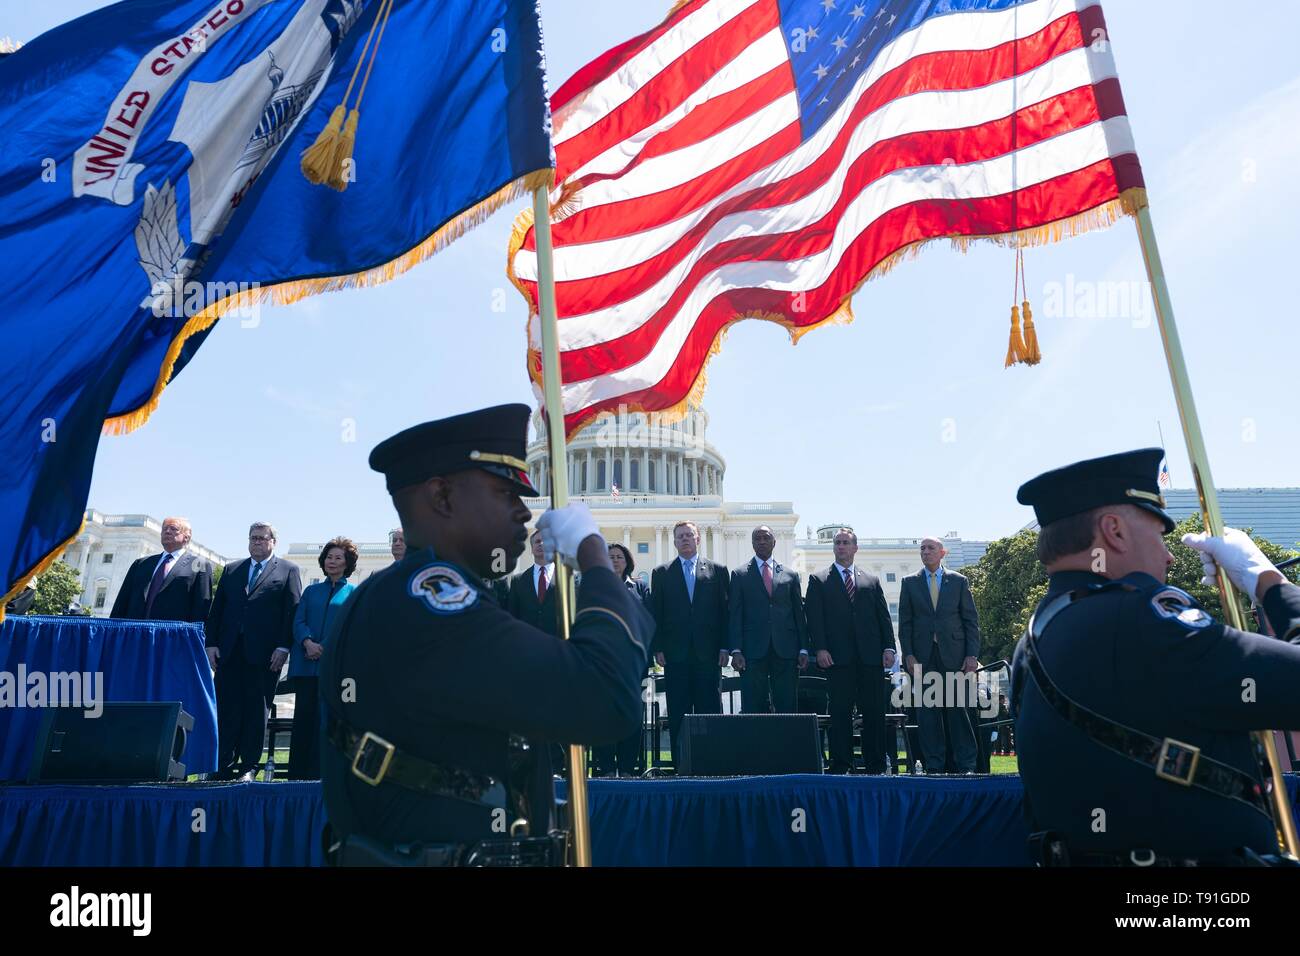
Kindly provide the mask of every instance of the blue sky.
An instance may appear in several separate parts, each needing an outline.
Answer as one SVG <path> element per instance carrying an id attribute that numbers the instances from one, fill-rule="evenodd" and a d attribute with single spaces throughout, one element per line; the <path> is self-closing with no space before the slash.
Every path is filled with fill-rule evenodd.
<path id="1" fill-rule="evenodd" d="M 858 292 L 852 326 L 821 329 L 791 348 L 784 329 L 755 321 L 734 326 L 709 370 L 710 439 L 727 459 L 726 494 L 729 500 L 792 500 L 803 524 L 850 522 L 863 537 L 957 531 L 967 538 L 994 538 L 1013 532 L 1032 516 L 1013 499 L 1019 483 L 1040 471 L 1082 458 L 1155 443 L 1162 422 L 1175 486 L 1190 486 L 1191 478 L 1134 226 L 1126 219 L 1112 229 L 1027 253 L 1026 270 L 1045 362 L 1036 368 L 1003 369 L 1014 254 L 992 246 L 961 255 L 936 246 Z M 188 515 L 198 540 L 231 556 L 242 555 L 248 523 L 269 520 L 280 530 L 280 548 L 337 534 L 378 541 L 396 520 L 380 479 L 365 464 L 371 446 L 409 424 L 501 401 L 533 401 L 524 368 L 525 308 L 504 277 L 504 249 L 515 208 L 507 209 L 408 275 L 377 289 L 336 293 L 285 308 L 264 309 L 257 328 L 221 323 L 142 430 L 101 442 L 89 503 L 101 511 Z M 1228 6 L 1203 0 L 1110 0 L 1105 9 L 1216 482 L 1222 487 L 1300 485 L 1300 444 L 1294 409 L 1297 307 L 1293 225 L 1300 220 L 1300 69 L 1293 50 L 1300 5 L 1248 0 Z M 659 21 L 670 4 L 542 0 L 551 89 L 600 52 Z M 37 4 L 5 4 L 0 33 L 22 41 L 104 4 L 85 0 L 50 0 Z"/>

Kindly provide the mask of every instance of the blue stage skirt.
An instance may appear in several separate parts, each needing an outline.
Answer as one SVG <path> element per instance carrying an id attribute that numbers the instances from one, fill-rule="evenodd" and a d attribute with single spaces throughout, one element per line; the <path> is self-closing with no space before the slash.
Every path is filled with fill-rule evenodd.
<path id="1" fill-rule="evenodd" d="M 203 625 L 155 621 L 120 621 L 81 617 L 10 616 L 0 626 L 0 670 L 16 677 L 22 664 L 26 674 L 84 673 L 101 674 L 105 701 L 178 701 L 195 720 L 182 761 L 190 774 L 217 770 L 217 735 L 215 690 L 204 647 Z M 43 712 L 39 707 L 0 707 L 0 780 L 25 780 Z"/>

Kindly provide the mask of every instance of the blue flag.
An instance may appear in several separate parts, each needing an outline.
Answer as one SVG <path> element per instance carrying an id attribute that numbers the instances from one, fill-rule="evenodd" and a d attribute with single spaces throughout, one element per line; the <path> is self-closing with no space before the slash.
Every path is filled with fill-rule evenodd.
<path id="1" fill-rule="evenodd" d="M 0 60 L 0 267 L 5 299 L 0 315 L 5 346 L 0 356 L 0 554 L 7 592 L 15 593 L 80 531 L 100 431 L 127 431 L 146 420 L 168 380 L 183 368 L 216 320 L 246 315 L 261 302 L 285 303 L 325 290 L 383 282 L 410 267 L 506 202 L 548 180 L 552 161 L 540 26 L 534 0 L 125 0 L 52 30 Z M 309 183 L 304 170 L 315 143 L 328 184 Z"/>

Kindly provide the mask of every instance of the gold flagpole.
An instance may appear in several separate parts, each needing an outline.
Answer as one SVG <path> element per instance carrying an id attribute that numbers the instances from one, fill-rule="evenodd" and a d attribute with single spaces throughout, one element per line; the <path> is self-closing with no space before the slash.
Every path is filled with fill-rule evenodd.
<path id="1" fill-rule="evenodd" d="M 1144 206 L 1137 211 L 1136 221 L 1139 237 L 1156 308 L 1157 316 L 1199 500 L 1208 533 L 1221 537 L 1224 527 L 1177 329 L 1170 296 L 1148 207 Z M 1256 731 L 1255 735 L 1269 762 L 1272 781 L 1271 803 L 1281 848 L 1293 856 L 1300 852 L 1300 846 L 1271 731 Z M 1244 623 L 1234 587 L 1222 569 L 1217 577 L 1226 622 L 1237 629 L 1244 629 Z"/>
<path id="2" fill-rule="evenodd" d="M 560 508 L 568 503 L 568 473 L 560 372 L 557 319 L 555 302 L 549 205 L 547 187 L 541 186 L 532 192 L 538 269 L 538 306 L 542 349 L 544 402 L 546 414 L 549 455 L 548 475 L 552 508 Z M 585 747 L 575 744 L 569 747 L 568 806 L 573 836 L 573 866 L 591 867 L 590 830 L 588 812 Z M 561 638 L 568 640 L 575 610 L 572 571 L 558 560 L 556 564 L 557 615 Z"/>

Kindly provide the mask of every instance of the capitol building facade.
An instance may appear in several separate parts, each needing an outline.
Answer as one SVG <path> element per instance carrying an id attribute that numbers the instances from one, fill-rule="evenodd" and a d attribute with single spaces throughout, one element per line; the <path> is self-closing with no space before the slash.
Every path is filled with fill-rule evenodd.
<path id="1" fill-rule="evenodd" d="M 776 537 L 775 560 L 799 573 L 805 586 L 810 574 L 833 562 L 833 538 L 841 523 L 806 526 L 802 538 L 798 533 L 799 517 L 791 501 L 727 502 L 724 492 L 726 459 L 707 439 L 708 413 L 700 406 L 691 406 L 682 420 L 667 423 L 659 415 L 633 412 L 606 413 L 575 435 L 568 445 L 568 483 L 570 498 L 588 503 L 607 542 L 621 542 L 633 554 L 637 577 L 648 582 L 651 569 L 676 557 L 671 531 L 678 521 L 694 521 L 701 533 L 700 553 L 732 569 L 752 559 L 751 532 L 766 524 Z M 919 538 L 873 538 L 860 535 L 856 565 L 880 578 L 895 624 L 902 577 L 920 569 Z M 535 518 L 550 506 L 550 480 L 545 432 L 539 411 L 532 419 L 534 439 L 527 448 L 527 463 L 531 479 L 544 497 L 528 501 Z M 942 538 L 949 553 L 945 563 L 954 569 L 979 560 L 988 543 L 964 541 L 953 531 Z M 526 551 L 520 569 L 532 562 Z"/>
<path id="2" fill-rule="evenodd" d="M 732 567 L 751 557 L 750 534 L 757 525 L 769 525 L 776 538 L 776 560 L 788 564 L 795 548 L 797 516 L 790 501 L 728 503 L 724 496 L 725 458 L 706 438 L 708 415 L 701 407 L 692 407 L 680 421 L 669 423 L 650 413 L 604 414 L 576 434 L 568 445 L 568 486 L 571 500 L 583 500 L 592 510 L 607 541 L 622 543 L 632 553 L 638 578 L 648 581 L 650 569 L 676 555 L 671 532 L 677 521 L 692 520 L 701 531 L 700 553 L 712 560 Z M 533 414 L 534 439 L 527 448 L 528 471 L 542 497 L 527 501 L 535 518 L 550 506 L 551 481 L 544 428 L 539 412 Z M 526 553 L 522 563 L 532 562 Z"/>
<path id="3" fill-rule="evenodd" d="M 636 577 L 648 583 L 651 569 L 676 557 L 671 530 L 681 520 L 693 521 L 701 531 L 700 554 L 733 569 L 752 559 L 751 532 L 761 524 L 770 527 L 776 538 L 775 559 L 799 573 L 806 586 L 809 575 L 833 562 L 832 540 L 841 522 L 822 523 L 799 534 L 799 516 L 792 501 L 729 502 L 725 495 L 726 459 L 707 437 L 709 418 L 705 409 L 694 405 L 680 421 L 669 422 L 654 414 L 636 413 L 605 414 L 575 435 L 568 445 L 570 499 L 584 501 L 592 510 L 607 541 L 622 543 L 634 557 Z M 84 589 L 82 600 L 97 616 L 106 616 L 131 560 L 158 551 L 160 520 L 146 515 L 104 515 L 88 510 L 86 528 L 64 558 L 80 575 Z M 902 577 L 919 569 L 920 536 L 895 539 L 860 536 L 856 565 L 880 578 L 895 623 Z M 527 467 L 541 497 L 527 500 L 535 518 L 550 506 L 551 478 L 541 415 L 533 414 L 533 439 L 527 447 Z M 392 562 L 388 541 L 378 535 L 369 541 L 358 540 L 359 562 L 352 579 L 355 584 Z M 284 555 L 300 566 L 304 585 L 324 579 L 317 562 L 324 541 L 291 543 Z M 976 562 L 988 543 L 962 540 L 954 531 L 942 536 L 949 554 L 944 563 L 954 569 Z M 229 559 L 193 541 L 189 547 L 217 565 Z M 525 570 L 532 562 L 526 549 L 515 570 Z"/>

